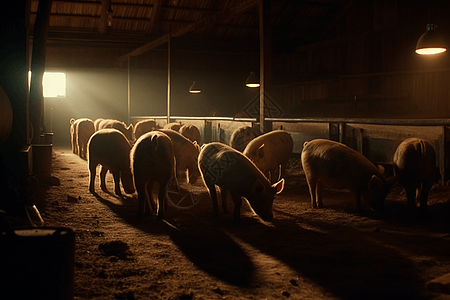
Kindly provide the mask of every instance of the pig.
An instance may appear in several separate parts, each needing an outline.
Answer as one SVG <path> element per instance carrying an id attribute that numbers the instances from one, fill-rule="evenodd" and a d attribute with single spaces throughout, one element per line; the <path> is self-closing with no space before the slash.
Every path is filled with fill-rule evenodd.
<path id="1" fill-rule="evenodd" d="M 77 120 L 75 118 L 71 118 L 69 121 L 70 125 L 70 136 L 72 152 L 75 154 L 78 154 L 78 151 L 76 145 L 76 135 L 75 131 L 76 123 Z"/>
<path id="2" fill-rule="evenodd" d="M 311 206 L 314 208 L 323 208 L 322 195 L 322 189 L 323 185 L 339 189 L 347 189 L 353 194 L 355 207 L 356 211 L 361 211 L 361 194 L 368 203 L 370 208 L 378 212 L 382 212 L 384 207 L 384 201 L 392 185 L 394 180 L 387 181 L 383 175 L 385 169 L 381 166 L 375 166 L 372 162 L 359 152 L 341 143 L 324 139 L 315 139 L 304 143 L 301 155 L 301 161 L 308 185 L 311 198 Z"/>
<path id="3" fill-rule="evenodd" d="M 416 208 L 416 199 L 420 201 L 420 210 L 422 214 L 426 213 L 428 195 L 434 183 L 438 180 L 439 174 L 439 170 L 436 166 L 436 155 L 434 149 L 429 141 L 417 137 L 413 137 L 405 140 L 399 145 L 394 154 L 393 159 L 393 164 L 394 176 L 396 176 L 398 181 L 403 188 L 406 194 L 408 207 Z"/>
<path id="4" fill-rule="evenodd" d="M 126 194 L 133 194 L 135 191 L 133 183 L 133 178 L 131 170 L 130 159 L 131 144 L 130 143 L 123 133 L 115 129 L 101 129 L 95 132 L 91 137 L 88 144 L 88 165 L 90 176 L 89 191 L 93 194 L 95 194 L 95 181 L 97 165 L 101 164 L 100 181 L 100 187 L 104 192 L 108 192 L 105 178 L 108 170 L 112 173 L 114 180 L 114 190 L 116 195 L 122 196 L 119 182 L 121 181 Z"/>
<path id="5" fill-rule="evenodd" d="M 95 121 L 95 126 L 96 130 L 98 130 L 108 128 L 114 128 L 122 132 L 126 137 L 129 141 L 133 141 L 133 136 L 132 138 L 133 132 L 133 126 L 131 123 L 128 127 L 124 122 L 118 120 L 112 119 L 104 119 L 100 118 Z"/>
<path id="6" fill-rule="evenodd" d="M 171 140 L 173 145 L 174 153 L 176 160 L 177 179 L 182 180 L 187 178 L 187 182 L 191 184 L 195 184 L 199 177 L 201 176 L 198 167 L 198 157 L 200 150 L 200 146 L 195 142 L 191 141 L 182 135 L 178 132 L 168 129 L 159 129 L 158 131 L 165 133 Z"/>
<path id="7" fill-rule="evenodd" d="M 90 138 L 94 133 L 95 129 L 93 121 L 87 118 L 81 118 L 83 119 L 78 119 L 74 124 L 74 130 L 76 138 L 76 142 L 77 154 L 83 159 L 87 160 L 87 145 Z"/>
<path id="8" fill-rule="evenodd" d="M 165 133 L 158 131 L 151 131 L 143 135 L 136 141 L 130 153 L 132 169 L 136 189 L 138 196 L 138 204 L 137 217 L 141 219 L 144 215 L 150 215 L 150 208 L 155 211 L 155 203 L 153 200 L 153 187 L 155 180 L 159 185 L 157 214 L 157 219 L 164 219 L 164 211 L 169 184 L 175 175 L 175 157 L 171 139 Z"/>
<path id="9" fill-rule="evenodd" d="M 233 148 L 241 152 L 243 152 L 248 143 L 253 139 L 261 134 L 259 127 L 242 126 L 235 130 L 232 134 L 230 138 L 229 145 Z"/>
<path id="10" fill-rule="evenodd" d="M 237 221 L 240 220 L 240 210 L 242 203 L 242 197 L 246 198 L 255 213 L 264 220 L 269 220 L 273 218 L 273 203 L 275 195 L 281 193 L 284 188 L 284 178 L 272 185 L 260 170 L 256 166 L 253 162 L 240 152 L 223 143 L 217 142 L 202 145 L 198 161 L 203 180 L 209 192 L 212 203 L 214 216 L 218 216 L 218 209 L 217 196 L 215 186 L 219 186 L 222 191 L 222 205 L 224 212 L 227 212 L 226 205 L 226 199 L 224 190 L 230 191 L 234 204 L 233 219 Z"/>
<path id="11" fill-rule="evenodd" d="M 98 127 L 100 127 L 100 123 L 101 123 L 105 120 L 107 119 L 101 118 L 97 118 L 94 122 L 95 131 L 97 131 L 101 128 Z"/>
<path id="12" fill-rule="evenodd" d="M 193 142 L 195 142 L 199 145 L 201 145 L 201 137 L 199 129 L 194 125 L 190 124 L 189 125 L 185 124 L 186 125 L 181 126 L 179 130 L 180 133 L 187 138 Z"/>
<path id="13" fill-rule="evenodd" d="M 143 134 L 151 131 L 157 129 L 157 125 L 155 121 L 153 120 L 142 120 L 138 122 L 137 122 L 134 127 L 134 139 L 138 140 L 137 139 Z"/>
<path id="14" fill-rule="evenodd" d="M 173 123 L 169 123 L 165 125 L 164 125 L 163 129 L 171 129 L 175 131 L 179 131 L 181 127 L 181 124 L 177 122 L 171 122 Z"/>
<path id="15" fill-rule="evenodd" d="M 247 156 L 269 179 L 271 182 L 279 180 L 283 175 L 290 157 L 291 157 L 293 148 L 293 140 L 290 134 L 283 130 L 275 130 L 261 135 L 252 139 L 244 149 L 243 154 Z M 276 180 L 275 178 L 278 171 L 278 177 Z"/>

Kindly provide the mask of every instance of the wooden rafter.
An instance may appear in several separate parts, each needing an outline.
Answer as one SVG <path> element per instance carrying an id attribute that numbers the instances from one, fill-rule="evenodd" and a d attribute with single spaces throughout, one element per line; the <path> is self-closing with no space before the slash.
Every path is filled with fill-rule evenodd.
<path id="1" fill-rule="evenodd" d="M 161 0 L 154 0 L 153 3 L 153 7 L 150 18 L 150 26 L 149 33 L 152 34 L 155 32 L 157 21 L 159 21 L 161 13 Z"/>
<path id="2" fill-rule="evenodd" d="M 191 24 L 182 27 L 157 39 L 138 48 L 125 55 L 119 57 L 119 64 L 127 61 L 130 56 L 134 56 L 142 54 L 163 44 L 166 43 L 169 37 L 179 37 L 200 28 L 210 26 L 226 19 L 231 18 L 238 15 L 243 13 L 248 10 L 258 5 L 260 0 L 247 0 L 242 2 L 238 5 L 232 8 L 216 13 Z"/>

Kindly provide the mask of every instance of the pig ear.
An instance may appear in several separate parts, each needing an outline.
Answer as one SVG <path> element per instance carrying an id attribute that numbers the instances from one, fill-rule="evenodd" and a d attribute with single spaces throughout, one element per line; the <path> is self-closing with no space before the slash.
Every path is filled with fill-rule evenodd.
<path id="1" fill-rule="evenodd" d="M 154 145 L 155 152 L 157 150 L 158 146 L 158 139 L 157 135 L 153 135 L 151 138 L 152 145 L 153 143 Z"/>
<path id="2" fill-rule="evenodd" d="M 262 194 L 263 193 L 265 188 L 263 183 L 262 181 L 258 179 L 253 185 L 251 190 L 253 195 L 260 194 Z"/>
<path id="3" fill-rule="evenodd" d="M 369 190 L 372 191 L 377 191 L 381 189 L 383 184 L 380 178 L 379 178 L 375 175 L 373 175 L 369 182 L 368 187 Z"/>
<path id="4" fill-rule="evenodd" d="M 259 158 L 263 158 L 264 156 L 264 144 L 262 144 L 256 151 L 256 156 Z"/>
<path id="5" fill-rule="evenodd" d="M 281 193 L 284 189 L 285 181 L 283 177 L 280 181 L 272 185 L 273 189 L 274 187 L 276 191 L 276 195 L 277 194 Z"/>
<path id="6" fill-rule="evenodd" d="M 377 165 L 377 167 L 380 173 L 383 175 L 385 171 L 385 168 L 381 165 Z"/>

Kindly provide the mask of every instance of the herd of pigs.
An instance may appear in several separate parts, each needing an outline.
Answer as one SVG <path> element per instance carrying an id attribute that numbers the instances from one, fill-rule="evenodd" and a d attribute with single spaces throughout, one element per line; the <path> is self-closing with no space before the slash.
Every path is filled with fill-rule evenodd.
<path id="1" fill-rule="evenodd" d="M 222 208 L 226 214 L 227 210 L 226 200 L 229 193 L 234 203 L 233 219 L 239 220 L 243 196 L 248 201 L 253 211 L 265 221 L 273 218 L 273 203 L 275 196 L 284 190 L 284 182 L 283 175 L 293 150 L 293 140 L 290 134 L 283 130 L 274 130 L 263 134 L 255 127 L 243 126 L 234 131 L 230 139 L 230 145 L 219 142 L 201 144 L 201 137 L 198 128 L 193 125 L 183 125 L 176 123 L 170 123 L 160 129 L 154 120 L 144 120 L 128 126 L 123 122 L 111 119 L 98 119 L 94 121 L 86 118 L 70 120 L 72 151 L 87 161 L 90 175 L 89 191 L 95 195 L 94 185 L 97 166 L 101 164 L 100 179 L 100 188 L 107 193 L 105 177 L 109 169 L 114 179 L 114 191 L 116 195 L 121 195 L 120 181 L 125 193 L 130 194 L 137 193 L 138 201 L 137 217 L 142 218 L 155 212 L 158 219 L 163 219 L 169 185 L 178 186 L 181 181 L 193 184 L 201 177 L 210 195 L 214 217 L 219 213 L 216 186 L 220 189 Z M 385 178 L 383 167 L 374 164 L 361 153 L 341 143 L 325 139 L 316 139 L 304 143 L 301 155 L 301 164 L 308 184 L 312 208 L 323 208 L 322 191 L 323 185 L 333 188 L 346 189 L 353 194 L 356 212 L 361 209 L 361 195 L 373 211 L 383 212 L 385 199 L 393 184 L 398 181 L 405 191 L 409 208 L 416 209 L 416 199 L 420 204 L 419 209 L 422 214 L 426 213 L 427 200 L 430 189 L 438 179 L 439 173 L 436 164 L 436 154 L 429 141 L 414 137 L 405 140 L 399 145 L 393 157 L 393 176 Z M 160 185 L 156 202 L 153 198 L 153 191 L 154 181 Z"/>

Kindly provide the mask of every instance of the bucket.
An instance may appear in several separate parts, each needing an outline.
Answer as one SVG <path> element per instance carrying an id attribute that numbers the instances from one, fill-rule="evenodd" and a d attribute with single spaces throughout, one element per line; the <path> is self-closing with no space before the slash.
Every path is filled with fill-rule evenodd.
<path id="1" fill-rule="evenodd" d="M 33 170 L 33 174 L 40 178 L 47 178 L 51 177 L 52 165 L 52 144 L 32 144 Z"/>
<path id="2" fill-rule="evenodd" d="M 73 230 L 68 228 L 48 227 L 32 227 L 28 228 L 14 229 L 10 232 L 0 232 L 0 299 L 73 299 L 74 271 L 74 250 L 75 240 Z"/>

